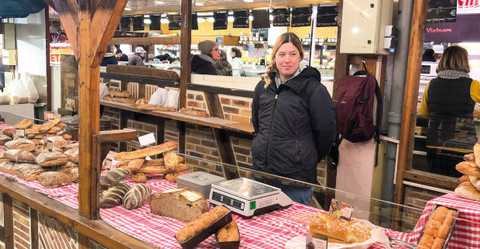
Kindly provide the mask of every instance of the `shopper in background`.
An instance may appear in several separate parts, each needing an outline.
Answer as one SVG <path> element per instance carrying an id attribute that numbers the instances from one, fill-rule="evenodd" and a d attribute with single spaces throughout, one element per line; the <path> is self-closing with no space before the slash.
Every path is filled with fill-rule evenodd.
<path id="1" fill-rule="evenodd" d="M 220 50 L 220 60 L 216 61 L 215 61 L 214 65 L 217 71 L 218 76 L 219 75 L 228 76 L 232 76 L 232 67 L 229 62 L 228 62 L 226 53 L 222 50 Z"/>
<path id="2" fill-rule="evenodd" d="M 128 61 L 128 65 L 140 66 L 144 66 L 144 64 L 143 59 L 144 61 L 146 51 L 145 51 L 143 47 L 139 46 L 135 48 L 135 54 L 134 54 L 130 56 Z"/>
<path id="3" fill-rule="evenodd" d="M 100 65 L 101 66 L 105 66 L 109 64 L 112 64 L 117 65 L 118 63 L 116 59 L 115 54 L 113 51 L 114 47 L 113 45 L 108 45 L 107 50 Z"/>
<path id="4" fill-rule="evenodd" d="M 423 56 L 422 61 L 427 61 L 434 62 L 438 61 L 435 59 L 435 53 L 433 49 L 426 49 L 424 52 Z"/>
<path id="5" fill-rule="evenodd" d="M 431 80 L 427 85 L 425 89 L 420 108 L 421 115 L 429 119 L 427 138 L 427 162 L 428 170 L 432 172 L 452 176 L 460 176 L 461 174 L 455 170 L 455 165 L 464 160 L 463 155 L 473 151 L 473 147 L 477 140 L 475 123 L 473 121 L 473 114 L 475 102 L 480 102 L 480 82 L 474 80 L 469 77 L 470 67 L 468 59 L 468 52 L 464 48 L 457 46 L 451 46 L 444 51 L 437 68 L 437 78 Z"/>
<path id="6" fill-rule="evenodd" d="M 241 76 L 241 71 L 243 67 L 242 57 L 242 53 L 238 48 L 234 47 L 232 47 L 231 50 L 230 55 L 232 58 L 231 65 L 233 70 L 232 75 L 235 76 Z"/>
<path id="7" fill-rule="evenodd" d="M 302 44 L 297 36 L 293 33 L 288 32 L 281 35 L 276 41 L 272 51 L 272 61 L 261 81 L 257 85 L 254 91 L 252 106 L 252 121 L 256 135 L 252 143 L 253 169 L 310 183 L 317 184 L 317 164 L 326 156 L 336 136 L 336 125 L 334 104 L 326 88 L 321 82 L 320 73 L 314 68 L 300 64 L 304 56 Z M 312 188 L 298 182 L 267 179 L 263 177 L 258 178 L 256 173 L 255 176 L 259 180 L 278 187 L 294 201 L 305 204 L 310 204 L 313 192 Z"/>
<path id="8" fill-rule="evenodd" d="M 202 54 L 198 55 L 193 55 L 191 63 L 191 72 L 197 74 L 204 74 L 217 75 L 217 71 L 214 65 L 215 61 L 220 60 L 220 53 L 219 46 L 213 41 L 209 40 L 205 40 L 198 43 L 198 48 Z"/>
<path id="9" fill-rule="evenodd" d="M 117 49 L 116 52 L 116 57 L 117 61 L 128 61 L 128 56 L 122 53 L 124 52 L 120 49 Z"/>

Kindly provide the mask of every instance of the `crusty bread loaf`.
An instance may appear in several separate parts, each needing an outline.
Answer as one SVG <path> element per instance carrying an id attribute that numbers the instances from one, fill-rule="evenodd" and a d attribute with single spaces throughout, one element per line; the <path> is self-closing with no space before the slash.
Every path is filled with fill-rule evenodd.
<path id="1" fill-rule="evenodd" d="M 130 188 L 131 188 L 130 185 L 125 182 L 121 182 L 116 185 L 100 193 L 100 208 L 108 208 L 117 206 L 121 204 L 122 204 L 122 202 L 123 198 Z"/>
<path id="2" fill-rule="evenodd" d="M 195 110 L 191 108 L 182 108 L 178 111 L 180 112 L 188 115 L 195 116 L 203 117 L 207 117 L 209 116 L 207 112 L 205 111 Z"/>
<path id="3" fill-rule="evenodd" d="M 101 190 L 105 190 L 113 186 L 114 186 L 126 178 L 130 175 L 130 171 L 126 169 L 121 168 L 117 168 L 102 174 L 100 177 L 100 188 Z"/>
<path id="4" fill-rule="evenodd" d="M 177 181 L 177 179 L 179 175 L 178 173 L 170 173 L 165 175 L 165 179 L 169 181 L 170 182 L 176 183 Z"/>
<path id="5" fill-rule="evenodd" d="M 44 133 L 46 132 L 51 128 L 60 122 L 60 116 L 54 116 L 54 119 L 49 120 L 40 126 L 38 130 L 39 130 L 40 133 Z"/>
<path id="6" fill-rule="evenodd" d="M 347 221 L 328 213 L 315 213 L 310 222 L 309 229 L 311 234 L 317 234 L 322 235 L 342 241 L 349 243 L 357 243 L 365 241 L 371 238 L 371 234 L 370 233 L 371 229 L 358 220 L 352 219 L 351 221 Z"/>
<path id="7" fill-rule="evenodd" d="M 469 182 L 467 186 L 460 186 L 456 188 L 454 192 L 459 196 L 464 198 L 473 200 L 478 201 L 480 201 L 480 192 L 470 183 Z"/>
<path id="8" fill-rule="evenodd" d="M 220 218 L 224 215 L 228 213 L 229 210 L 223 206 L 217 206 L 207 213 L 203 213 L 200 217 L 193 220 L 176 232 L 175 236 L 176 238 L 181 244 L 187 240 L 207 227 Z"/>
<path id="9" fill-rule="evenodd" d="M 57 151 L 49 152 L 51 151 L 42 151 L 36 158 L 36 163 L 44 167 L 59 166 L 65 164 L 69 161 L 67 157 L 61 152 Z"/>
<path id="10" fill-rule="evenodd" d="M 32 121 L 30 119 L 26 118 L 27 119 L 24 119 L 18 123 L 13 126 L 16 129 L 25 129 L 29 128 L 32 124 Z"/>
<path id="11" fill-rule="evenodd" d="M 464 174 L 473 176 L 478 177 L 480 177 L 480 169 L 476 164 L 475 162 L 468 161 L 464 161 L 459 163 L 455 166 L 456 170 Z"/>
<path id="12" fill-rule="evenodd" d="M 41 173 L 39 177 L 38 178 L 39 183 L 46 187 L 55 187 L 69 185 L 73 182 L 72 181 L 71 177 L 66 174 L 61 172 L 51 171 L 46 171 L 48 172 Z"/>
<path id="13" fill-rule="evenodd" d="M 77 167 L 72 167 L 68 169 L 64 172 L 64 173 L 71 177 L 72 181 L 73 182 L 77 182 L 79 178 L 79 168 Z"/>
<path id="14" fill-rule="evenodd" d="M 422 236 L 419 241 L 418 245 L 427 248 L 442 248 L 445 242 L 445 240 L 451 228 L 453 220 L 455 216 L 457 211 L 449 209 L 443 206 L 438 206 L 432 213 L 426 223 L 423 231 Z"/>
<path id="15" fill-rule="evenodd" d="M 68 144 L 64 146 L 64 151 L 70 150 L 73 149 L 77 149 L 78 151 L 79 147 L 79 143 L 78 142 L 74 143 Z"/>
<path id="16" fill-rule="evenodd" d="M 131 93 L 126 90 L 121 91 L 117 89 L 114 90 L 110 90 L 109 93 L 109 95 L 112 97 L 131 97 Z"/>
<path id="17" fill-rule="evenodd" d="M 119 153 L 114 156 L 114 159 L 119 160 L 127 160 L 139 158 L 144 158 L 148 156 L 152 156 L 160 154 L 174 149 L 178 147 L 178 143 L 174 141 L 170 141 L 162 144 L 135 151 L 127 152 L 123 152 Z"/>
<path id="18" fill-rule="evenodd" d="M 217 237 L 218 242 L 224 242 L 239 241 L 240 239 L 240 237 L 237 225 L 234 219 L 228 225 L 218 231 L 217 236 Z"/>
<path id="19" fill-rule="evenodd" d="M 138 99 L 135 103 L 136 105 L 143 104 L 148 104 L 148 100 L 144 98 L 142 98 Z"/>
<path id="20" fill-rule="evenodd" d="M 14 130 L 13 125 L 12 127 L 8 127 L 3 130 L 3 134 L 8 136 L 13 137 L 13 128 Z"/>
<path id="21" fill-rule="evenodd" d="M 31 141 L 27 139 L 15 139 L 5 143 L 5 148 L 9 150 L 12 149 L 19 149 L 29 151 L 31 151 L 35 149 L 35 144 Z"/>
<path id="22" fill-rule="evenodd" d="M 172 107 L 167 107 L 159 106 L 151 104 L 136 104 L 136 108 L 139 109 L 143 110 L 158 111 L 168 111 L 173 112 L 171 111 L 176 111 L 176 108 Z"/>
<path id="23" fill-rule="evenodd" d="M 480 167 L 480 144 L 476 143 L 473 148 L 475 157 L 475 162 L 478 167 Z"/>
<path id="24" fill-rule="evenodd" d="M 175 190 L 153 193 L 150 199 L 150 204 L 151 212 L 154 214 L 170 217 L 182 221 L 189 222 L 199 217 L 203 213 L 208 211 L 209 207 L 202 194 L 197 192 L 185 189 L 175 189 Z"/>
<path id="25" fill-rule="evenodd" d="M 18 164 L 10 162 L 11 161 L 4 161 L 0 162 L 0 171 L 15 175 L 16 174 L 18 173 L 17 168 Z"/>
<path id="26" fill-rule="evenodd" d="M 4 134 L 1 134 L 0 137 L 0 145 L 3 145 L 7 142 L 13 139 L 11 137 Z"/>
<path id="27" fill-rule="evenodd" d="M 474 153 L 468 153 L 470 154 L 465 154 L 463 157 L 465 161 L 475 161 L 475 157 Z"/>
<path id="28" fill-rule="evenodd" d="M 462 175 L 462 176 L 458 178 L 458 182 L 461 183 L 467 181 L 469 182 L 470 180 L 468 175 Z"/>
<path id="29" fill-rule="evenodd" d="M 176 153 L 171 151 L 167 152 L 165 152 L 163 158 L 164 156 L 164 161 L 166 169 L 170 172 L 174 172 L 178 165 L 178 157 Z"/>
<path id="30" fill-rule="evenodd" d="M 37 180 L 40 174 L 46 171 L 40 165 L 34 164 L 25 163 L 21 163 L 17 165 L 17 176 L 25 180 L 30 181 Z"/>
<path id="31" fill-rule="evenodd" d="M 147 185 L 143 183 L 139 183 L 132 187 L 125 195 L 122 202 L 124 207 L 130 210 L 138 208 L 142 206 L 146 203 L 147 203 L 151 195 L 151 188 Z"/>
<path id="32" fill-rule="evenodd" d="M 418 246 L 422 246 L 427 248 L 431 248 L 433 244 L 435 239 L 431 236 L 427 234 L 423 234 L 419 241 Z"/>
<path id="33" fill-rule="evenodd" d="M 164 160 L 163 156 L 162 158 L 149 160 L 145 160 L 143 164 L 143 166 L 165 166 Z M 181 156 L 179 156 L 177 155 L 178 162 L 176 163 L 179 164 L 184 162 L 184 158 Z"/>
<path id="34" fill-rule="evenodd" d="M 172 171 L 167 170 L 165 166 L 143 166 L 136 172 L 142 173 L 155 174 L 159 174 L 178 173 L 183 172 L 188 170 L 189 168 L 187 165 L 183 164 L 179 164 L 176 169 L 172 172 Z"/>
<path id="35" fill-rule="evenodd" d="M 18 149 L 14 149 L 12 150 L 8 150 L 4 152 L 3 157 L 10 160 L 11 162 L 22 163 L 35 163 L 36 157 L 34 154 L 29 151 L 22 150 Z"/>
<path id="36" fill-rule="evenodd" d="M 78 159 L 79 153 L 79 151 L 78 146 L 77 148 L 73 148 L 69 150 L 66 150 L 64 153 L 64 154 L 71 162 L 78 163 L 79 157 Z"/>
<path id="37" fill-rule="evenodd" d="M 123 165 L 118 165 L 117 163 L 117 168 L 124 168 L 130 171 L 131 172 L 135 172 L 142 167 L 143 163 L 146 160 L 142 159 L 132 159 L 127 161 L 126 165 L 123 163 Z M 122 162 L 126 162 L 124 161 L 123 161 Z"/>
<path id="38" fill-rule="evenodd" d="M 68 134 L 64 134 L 60 135 L 65 139 L 68 140 L 72 139 L 72 135 Z"/>
<path id="39" fill-rule="evenodd" d="M 60 136 L 50 136 L 52 137 L 48 137 L 47 140 L 52 143 L 53 147 L 63 147 L 67 145 L 68 143 L 69 142 L 62 137 Z M 43 141 L 45 140 L 41 140 L 41 144 L 43 144 Z"/>
<path id="40" fill-rule="evenodd" d="M 142 173 L 135 173 L 133 174 L 132 175 L 132 180 L 138 183 L 145 183 L 147 181 L 147 177 L 146 174 Z"/>
<path id="41" fill-rule="evenodd" d="M 472 176 L 468 176 L 469 178 L 470 183 L 478 190 L 480 190 L 480 178 L 478 177 Z"/>

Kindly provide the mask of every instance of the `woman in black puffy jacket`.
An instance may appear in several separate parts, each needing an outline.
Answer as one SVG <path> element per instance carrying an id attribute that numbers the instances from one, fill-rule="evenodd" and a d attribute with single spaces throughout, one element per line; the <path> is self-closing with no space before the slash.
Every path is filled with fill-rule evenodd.
<path id="1" fill-rule="evenodd" d="M 252 121 L 256 134 L 252 144 L 253 169 L 310 183 L 317 184 L 317 165 L 327 154 L 336 135 L 336 125 L 334 104 L 326 88 L 321 82 L 320 73 L 315 69 L 301 64 L 304 54 L 301 42 L 294 33 L 284 33 L 277 40 L 273 49 L 272 63 L 268 68 L 266 73 L 255 89 L 252 105 Z M 313 189 L 290 181 L 258 179 L 278 187 L 293 200 L 308 205 L 312 197 Z"/>

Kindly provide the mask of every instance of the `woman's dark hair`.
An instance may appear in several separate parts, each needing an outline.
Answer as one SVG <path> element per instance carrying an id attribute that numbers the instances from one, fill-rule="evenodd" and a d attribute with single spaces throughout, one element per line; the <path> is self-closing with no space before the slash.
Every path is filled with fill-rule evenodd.
<path id="1" fill-rule="evenodd" d="M 123 55 L 123 53 L 121 49 L 117 49 L 115 53 L 118 54 L 118 53 L 122 53 Z"/>
<path id="2" fill-rule="evenodd" d="M 424 53 L 424 55 L 425 55 L 431 58 L 434 58 L 435 53 L 433 49 L 426 49 Z"/>
<path id="3" fill-rule="evenodd" d="M 233 48 L 232 46 L 231 51 L 235 53 L 235 54 L 234 58 L 238 57 L 240 58 L 242 57 L 242 53 L 238 48 L 234 47 Z"/>
<path id="4" fill-rule="evenodd" d="M 468 73 L 470 72 L 470 68 L 468 58 L 468 54 L 467 50 L 462 47 L 458 46 L 451 46 L 444 50 L 444 51 L 437 67 L 437 72 L 445 70 L 454 70 L 463 72 Z"/>

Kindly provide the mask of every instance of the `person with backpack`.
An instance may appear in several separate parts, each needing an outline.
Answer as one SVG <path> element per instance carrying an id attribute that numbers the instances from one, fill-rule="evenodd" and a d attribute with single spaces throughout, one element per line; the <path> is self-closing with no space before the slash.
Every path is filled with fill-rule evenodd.
<path id="1" fill-rule="evenodd" d="M 461 174 L 455 170 L 455 165 L 464 160 L 463 155 L 473 151 L 473 147 L 477 141 L 476 126 L 473 120 L 473 113 L 476 102 L 480 102 L 480 82 L 476 80 L 471 79 L 469 75 L 470 69 L 467 50 L 458 46 L 451 46 L 445 49 L 437 67 L 437 77 L 429 82 L 426 86 L 420 106 L 420 112 L 422 116 L 429 119 L 426 142 L 427 148 L 427 161 L 428 171 L 449 176 L 460 176 Z"/>
<path id="2" fill-rule="evenodd" d="M 321 75 L 316 69 L 308 66 L 300 65 L 304 55 L 301 41 L 294 33 L 288 32 L 279 36 L 274 45 L 272 55 L 272 61 L 261 81 L 257 85 L 254 91 L 252 106 L 252 121 L 256 135 L 252 142 L 253 169 L 275 175 L 310 183 L 317 184 L 317 165 L 327 154 L 336 136 L 335 106 L 326 88 L 321 82 Z M 261 174 L 253 174 L 256 179 L 279 188 L 294 201 L 309 205 L 313 194 L 313 189 L 307 185 L 297 182 L 263 177 Z"/>

